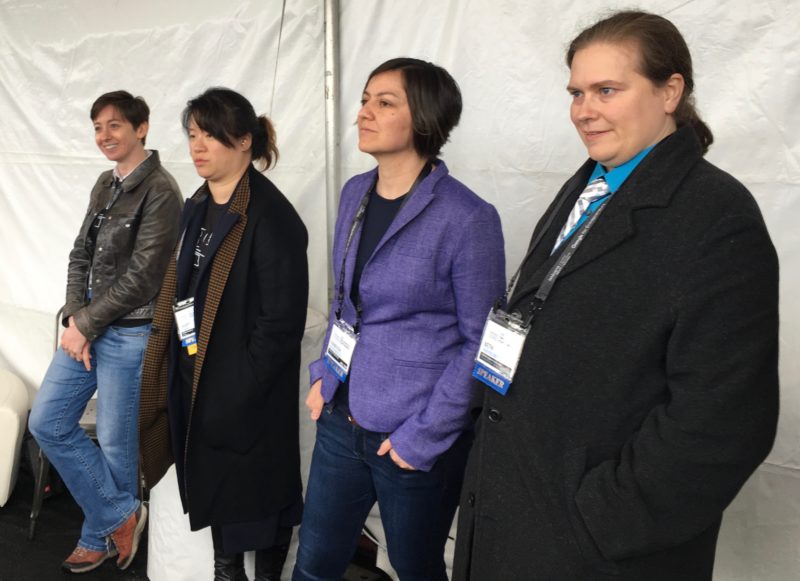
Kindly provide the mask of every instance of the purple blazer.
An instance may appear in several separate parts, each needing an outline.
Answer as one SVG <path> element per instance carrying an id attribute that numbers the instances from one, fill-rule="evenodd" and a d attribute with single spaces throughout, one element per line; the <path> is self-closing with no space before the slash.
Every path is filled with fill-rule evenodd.
<path id="1" fill-rule="evenodd" d="M 499 217 L 495 209 L 450 175 L 444 162 L 437 160 L 435 170 L 423 180 L 393 221 L 363 269 L 360 286 L 363 309 L 361 333 L 350 368 L 350 409 L 357 422 L 366 429 L 389 434 L 395 451 L 414 468 L 429 471 L 437 459 L 470 424 L 468 409 L 472 393 L 471 373 L 485 319 L 494 300 L 503 294 L 505 277 L 504 245 Z M 334 281 L 338 281 L 347 235 L 360 202 L 376 178 L 377 169 L 351 178 L 343 187 L 335 232 L 333 255 Z M 337 305 L 334 299 L 321 358 L 310 364 L 311 383 L 321 378 L 323 399 L 331 401 L 339 385 L 338 379 L 326 366 L 323 359 Z M 355 321 L 355 309 L 349 295 L 360 236 L 360 225 L 352 242 L 345 267 L 345 299 L 342 318 L 352 325 Z"/>

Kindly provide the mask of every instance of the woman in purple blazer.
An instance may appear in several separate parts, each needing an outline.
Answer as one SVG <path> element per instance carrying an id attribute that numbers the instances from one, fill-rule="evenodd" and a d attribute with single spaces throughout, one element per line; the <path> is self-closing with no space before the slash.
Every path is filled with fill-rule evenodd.
<path id="1" fill-rule="evenodd" d="M 317 429 L 294 580 L 340 580 L 354 552 L 366 516 L 377 500 L 386 534 L 390 561 L 402 580 L 446 580 L 443 552 L 462 482 L 465 457 L 472 439 L 468 410 L 472 389 L 471 372 L 485 319 L 493 300 L 502 294 L 505 273 L 502 231 L 496 210 L 451 176 L 438 155 L 461 114 L 461 95 L 455 80 L 442 68 L 417 59 L 398 58 L 380 65 L 369 75 L 358 116 L 359 148 L 377 159 L 378 168 L 350 179 L 343 189 L 335 234 L 333 261 L 336 289 L 322 356 L 309 367 L 312 385 L 306 402 Z"/>

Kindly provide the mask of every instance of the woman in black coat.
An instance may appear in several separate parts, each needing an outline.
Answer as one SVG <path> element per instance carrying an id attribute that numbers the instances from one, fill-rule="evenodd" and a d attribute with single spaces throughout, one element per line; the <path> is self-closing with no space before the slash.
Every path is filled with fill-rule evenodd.
<path id="1" fill-rule="evenodd" d="M 293 525 L 299 524 L 302 509 L 298 433 L 298 390 L 301 340 L 304 330 L 308 289 L 305 227 L 289 201 L 252 164 L 253 160 L 268 168 L 277 157 L 274 130 L 266 117 L 256 117 L 252 105 L 242 96 L 228 89 L 212 88 L 189 102 L 182 117 L 195 167 L 206 182 L 185 205 L 182 220 L 182 238 L 160 293 L 154 321 L 159 331 L 147 350 L 143 377 L 141 427 L 144 474 L 150 487 L 163 475 L 172 455 L 175 459 L 181 497 L 193 531 L 211 525 L 215 552 L 215 580 L 245 579 L 242 551 L 256 550 L 256 579 L 278 579 L 287 553 Z"/>
<path id="2" fill-rule="evenodd" d="M 515 377 L 505 395 L 485 388 L 476 441 L 470 457 L 461 502 L 454 579 L 480 581 L 516 579 L 558 581 L 627 580 L 710 581 L 722 512 L 772 447 L 778 411 L 778 267 L 776 255 L 755 200 L 739 181 L 702 159 L 713 137 L 693 108 L 691 57 L 679 32 L 667 19 L 640 12 L 621 12 L 583 31 L 569 47 L 571 118 L 592 158 L 567 182 L 537 226 L 517 284 L 505 311 L 531 318 Z M 603 192 L 588 187 L 585 201 L 573 211 L 585 185 L 600 177 Z"/>

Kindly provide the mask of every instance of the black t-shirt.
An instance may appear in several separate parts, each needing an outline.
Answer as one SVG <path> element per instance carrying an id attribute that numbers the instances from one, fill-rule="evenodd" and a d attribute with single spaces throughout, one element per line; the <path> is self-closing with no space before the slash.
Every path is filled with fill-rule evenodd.
<path id="1" fill-rule="evenodd" d="M 190 282 L 188 289 L 190 298 L 196 294 L 198 278 L 200 271 L 208 260 L 207 251 L 213 237 L 215 225 L 228 207 L 228 203 L 218 204 L 209 196 L 206 209 L 203 226 L 201 228 L 199 236 L 195 242 L 194 257 Z"/>
<path id="2" fill-rule="evenodd" d="M 407 194 L 396 199 L 390 200 L 382 197 L 373 189 L 370 194 L 370 199 L 366 211 L 355 264 L 351 292 L 351 300 L 357 304 L 360 279 L 365 265 L 389 227 L 402 206 Z"/>
<path id="3" fill-rule="evenodd" d="M 194 260 L 192 267 L 190 282 L 188 289 L 188 297 L 196 297 L 199 278 L 199 273 L 209 259 L 207 252 L 209 246 L 214 235 L 214 229 L 219 219 L 226 211 L 229 203 L 218 204 L 209 196 L 204 217 L 204 221 L 194 247 Z M 190 356 L 186 348 L 181 346 L 180 351 L 179 370 L 183 393 L 184 410 L 187 421 L 190 408 L 195 356 Z M 200 331 L 200 322 L 195 311 L 195 332 L 198 339 Z"/>

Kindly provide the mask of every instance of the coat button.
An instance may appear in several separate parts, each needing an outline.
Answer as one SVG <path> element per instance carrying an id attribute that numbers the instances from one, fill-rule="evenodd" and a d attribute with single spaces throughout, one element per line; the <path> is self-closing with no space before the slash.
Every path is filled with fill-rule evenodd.
<path id="1" fill-rule="evenodd" d="M 502 415 L 499 410 L 493 408 L 488 411 L 488 417 L 491 422 L 496 423 L 500 422 L 502 418 Z"/>
<path id="2" fill-rule="evenodd" d="M 475 495 L 472 493 L 471 492 L 468 496 L 467 500 L 468 504 L 470 507 L 474 507 L 475 503 Z"/>

